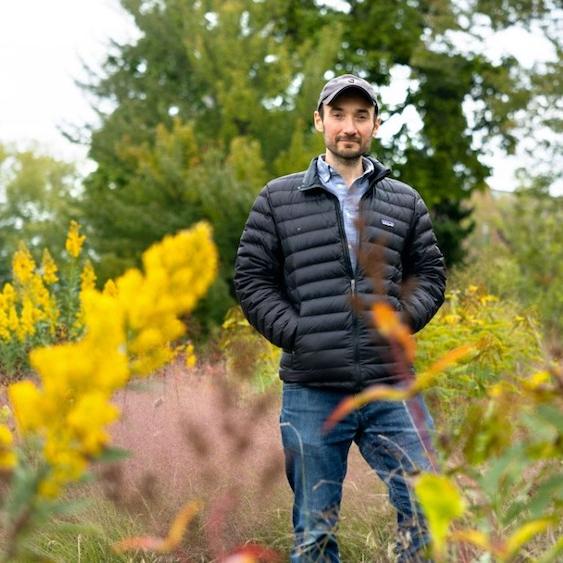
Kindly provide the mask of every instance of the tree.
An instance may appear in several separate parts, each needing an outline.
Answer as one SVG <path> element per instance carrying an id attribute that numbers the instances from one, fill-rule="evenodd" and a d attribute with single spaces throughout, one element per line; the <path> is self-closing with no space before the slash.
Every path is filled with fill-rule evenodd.
<path id="1" fill-rule="evenodd" d="M 80 190 L 79 176 L 73 164 L 57 160 L 32 148 L 19 151 L 11 147 L 0 145 L 0 235 L 2 242 L 0 250 L 0 281 L 6 281 L 11 267 L 11 258 L 20 240 L 24 240 L 32 252 L 39 258 L 41 249 L 48 248 L 55 256 L 61 252 L 63 248 L 70 219 L 77 216 Z"/>
<path id="2" fill-rule="evenodd" d="M 469 231 L 460 222 L 470 211 L 465 204 L 472 191 L 483 188 L 490 169 L 479 159 L 486 142 L 498 138 L 509 153 L 516 145 L 517 111 L 527 106 L 532 96 L 531 81 L 541 84 L 533 72 L 526 74 L 515 59 L 506 56 L 500 64 L 494 64 L 483 54 L 458 47 L 459 35 L 479 37 L 483 29 L 503 29 L 517 18 L 526 25 L 545 19 L 553 3 L 549 0 L 488 1 L 416 0 L 405 2 L 348 0 L 343 11 L 313 1 L 251 0 L 121 0 L 143 34 L 134 45 L 114 44 L 106 59 L 101 77 L 93 74 L 87 88 L 98 100 L 112 102 L 112 112 L 100 113 L 102 127 L 92 132 L 91 156 L 99 165 L 87 180 L 84 212 L 95 247 L 100 249 L 107 275 L 135 261 L 142 247 L 166 233 L 208 214 L 204 202 L 211 189 L 228 198 L 218 200 L 221 207 L 237 193 L 233 212 L 216 216 L 216 231 L 226 233 L 220 246 L 224 283 L 230 283 L 231 260 L 243 218 L 243 202 L 253 198 L 265 178 L 302 169 L 322 147 L 310 123 L 319 90 L 330 72 L 354 71 L 380 86 L 389 84 L 393 69 L 408 68 L 411 77 L 402 102 L 383 109 L 384 120 L 416 109 L 423 127 L 415 132 L 407 123 L 389 143 L 377 146 L 376 153 L 394 169 L 396 175 L 418 188 L 433 209 L 436 230 L 450 264 L 462 257 L 461 242 Z M 245 172 L 241 177 L 234 163 L 245 161 Z"/>

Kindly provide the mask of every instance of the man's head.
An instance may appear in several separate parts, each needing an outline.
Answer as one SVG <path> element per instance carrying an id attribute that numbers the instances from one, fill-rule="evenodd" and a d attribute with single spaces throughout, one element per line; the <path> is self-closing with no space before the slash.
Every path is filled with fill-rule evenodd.
<path id="1" fill-rule="evenodd" d="M 319 96 L 317 107 L 317 111 L 322 113 L 323 109 L 323 105 L 330 105 L 333 100 L 346 91 L 357 91 L 367 99 L 374 107 L 374 113 L 377 118 L 379 110 L 375 92 L 370 83 L 363 79 L 351 74 L 345 74 L 336 77 L 328 81 L 323 88 Z"/>
<path id="2" fill-rule="evenodd" d="M 378 116 L 378 105 L 373 87 L 366 81 L 353 75 L 347 74 L 335 78 L 327 82 L 320 94 L 317 109 L 314 115 L 315 128 L 323 134 L 327 152 L 339 159 L 350 161 L 359 159 L 363 153 L 368 152 L 373 138 L 378 130 L 380 123 Z"/>

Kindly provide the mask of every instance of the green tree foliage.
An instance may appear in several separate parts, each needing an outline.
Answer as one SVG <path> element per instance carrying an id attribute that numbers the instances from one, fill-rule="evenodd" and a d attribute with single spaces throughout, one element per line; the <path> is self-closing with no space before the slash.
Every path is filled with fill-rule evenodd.
<path id="1" fill-rule="evenodd" d="M 77 202 L 80 192 L 78 173 L 72 164 L 55 159 L 34 149 L 20 150 L 6 146 L 0 145 L 0 238 L 2 242 L 0 249 L 0 281 L 7 281 L 11 266 L 11 258 L 18 246 L 19 240 L 24 240 L 38 259 L 42 248 L 49 248 L 56 257 L 62 251 L 70 218 L 76 216 L 78 208 Z"/>
<path id="2" fill-rule="evenodd" d="M 476 214 L 480 227 L 467 241 L 468 267 L 457 272 L 456 276 L 460 283 L 480 283 L 504 300 L 516 300 L 535 309 L 548 335 L 557 342 L 563 331 L 563 197 L 552 197 L 548 192 L 549 179 L 536 178 L 532 181 L 523 178 L 523 185 L 513 194 L 505 194 L 494 198 L 487 194 L 475 199 Z"/>
<path id="3" fill-rule="evenodd" d="M 90 155 L 99 165 L 87 180 L 84 207 L 89 237 L 102 258 L 102 278 L 112 275 L 133 262 L 147 244 L 202 217 L 214 220 L 222 262 L 222 283 L 229 285 L 234 248 L 250 202 L 266 178 L 303 169 L 322 148 L 322 139 L 312 131 L 311 117 L 320 89 L 329 72 L 357 72 L 379 86 L 388 85 L 394 70 L 408 68 L 410 80 L 402 101 L 383 110 L 383 119 L 400 118 L 417 111 L 423 127 L 415 131 L 408 121 L 387 145 L 376 145 L 376 153 L 401 178 L 419 189 L 433 209 L 437 232 L 450 264 L 462 258 L 461 243 L 472 227 L 460 223 L 469 212 L 465 204 L 471 192 L 484 186 L 489 170 L 478 157 L 484 142 L 499 138 L 508 152 L 515 148 L 516 111 L 527 106 L 533 92 L 532 77 L 541 91 L 541 82 L 535 74 L 525 78 L 517 60 L 508 57 L 495 65 L 483 55 L 460 47 L 462 36 L 479 40 L 480 29 L 501 29 L 513 23 L 515 13 L 525 25 L 546 17 L 551 1 L 458 3 L 451 0 L 415 0 L 404 2 L 348 0 L 343 11 L 314 1 L 248 0 L 122 0 L 123 7 L 133 16 L 142 36 L 132 45 L 114 44 L 99 77 L 94 74 L 85 86 L 109 111 L 100 111 L 101 127 L 92 132 Z"/>

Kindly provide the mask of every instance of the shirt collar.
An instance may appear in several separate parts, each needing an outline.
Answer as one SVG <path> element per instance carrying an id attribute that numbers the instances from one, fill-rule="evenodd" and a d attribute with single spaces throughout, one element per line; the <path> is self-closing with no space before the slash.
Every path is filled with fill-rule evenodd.
<path id="1" fill-rule="evenodd" d="M 324 155 L 320 155 L 317 159 L 317 169 L 320 180 L 324 183 L 328 183 L 334 175 L 338 175 L 338 172 L 331 167 L 324 159 Z M 363 178 L 370 174 L 374 171 L 374 165 L 371 160 L 363 156 L 362 157 L 363 172 L 360 178 Z"/>

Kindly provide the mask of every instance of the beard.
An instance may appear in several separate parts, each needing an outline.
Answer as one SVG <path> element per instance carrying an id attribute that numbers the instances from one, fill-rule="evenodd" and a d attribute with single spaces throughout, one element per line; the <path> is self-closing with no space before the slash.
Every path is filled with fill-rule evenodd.
<path id="1" fill-rule="evenodd" d="M 331 152 L 334 156 L 348 164 L 361 158 L 364 153 L 368 152 L 371 144 L 371 139 L 362 143 L 362 139 L 357 137 L 337 137 L 332 143 L 325 139 L 325 145 L 327 150 Z"/>

